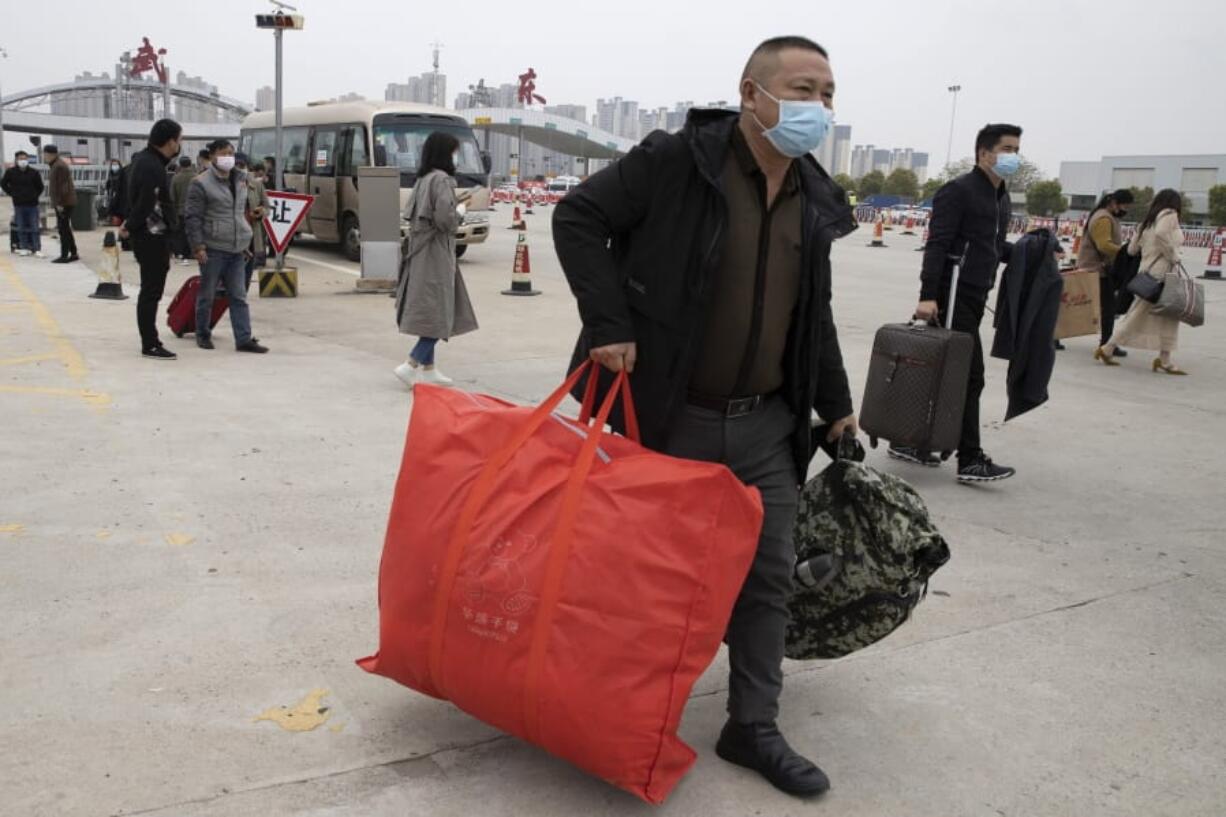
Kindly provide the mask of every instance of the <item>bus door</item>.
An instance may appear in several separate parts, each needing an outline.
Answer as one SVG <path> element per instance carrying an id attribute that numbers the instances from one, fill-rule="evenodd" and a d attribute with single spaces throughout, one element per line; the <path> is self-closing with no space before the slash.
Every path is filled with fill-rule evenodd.
<path id="1" fill-rule="evenodd" d="M 337 220 L 341 230 L 340 240 L 347 255 L 353 260 L 360 260 L 360 241 L 358 187 L 358 168 L 369 165 L 366 137 L 366 128 L 361 125 L 347 125 L 342 127 L 336 175 L 338 209 Z"/>
<path id="2" fill-rule="evenodd" d="M 316 238 L 326 241 L 335 241 L 339 239 L 339 231 L 337 223 L 337 188 L 336 171 L 338 158 L 339 129 L 335 126 L 319 126 L 314 129 L 311 149 L 309 153 L 309 178 L 307 192 L 315 197 L 309 213 L 310 231 Z"/>

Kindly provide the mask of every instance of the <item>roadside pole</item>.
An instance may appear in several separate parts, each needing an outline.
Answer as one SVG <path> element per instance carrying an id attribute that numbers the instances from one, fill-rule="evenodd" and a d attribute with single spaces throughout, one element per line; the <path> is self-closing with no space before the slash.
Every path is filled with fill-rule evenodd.
<path id="1" fill-rule="evenodd" d="M 283 110 L 283 33 L 285 29 L 302 30 L 305 18 L 299 14 L 284 14 L 285 9 L 292 12 L 297 8 L 276 0 L 269 0 L 278 10 L 272 14 L 256 14 L 256 28 L 273 30 L 275 46 L 275 126 L 273 187 L 278 190 L 283 190 L 285 173 L 284 166 L 282 116 Z M 284 251 L 276 253 L 275 269 L 279 272 L 284 269 Z"/>

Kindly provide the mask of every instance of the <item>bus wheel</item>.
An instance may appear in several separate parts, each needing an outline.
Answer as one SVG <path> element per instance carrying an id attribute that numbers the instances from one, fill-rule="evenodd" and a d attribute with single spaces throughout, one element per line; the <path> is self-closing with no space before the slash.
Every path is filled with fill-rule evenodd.
<path id="1" fill-rule="evenodd" d="M 356 217 L 348 214 L 344 219 L 341 234 L 341 248 L 348 260 L 356 262 L 361 261 L 361 245 L 359 223 Z"/>
<path id="2" fill-rule="evenodd" d="M 456 245 L 456 257 L 458 258 L 462 257 L 465 253 L 467 249 L 467 245 Z"/>

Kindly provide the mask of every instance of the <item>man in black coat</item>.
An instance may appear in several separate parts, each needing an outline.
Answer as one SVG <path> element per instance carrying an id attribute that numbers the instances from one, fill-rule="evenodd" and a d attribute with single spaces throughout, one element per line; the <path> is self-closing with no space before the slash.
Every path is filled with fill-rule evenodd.
<path id="1" fill-rule="evenodd" d="M 1005 181 L 1019 169 L 1021 127 L 1005 124 L 985 125 L 976 137 L 976 166 L 968 173 L 947 183 L 936 192 L 922 267 L 920 300 L 915 312 L 916 318 L 946 323 L 950 308 L 953 312 L 951 329 L 971 334 L 974 344 L 958 452 L 958 481 L 965 483 L 993 482 L 1014 476 L 1015 469 L 995 464 L 981 448 L 979 402 L 985 383 L 984 354 L 979 332 L 989 294 L 995 283 L 999 265 L 1009 260 L 1012 248 L 1007 238 L 1011 214 L 1011 202 Z M 912 448 L 890 445 L 889 454 L 894 458 L 938 467 L 941 459 L 933 454 L 926 456 Z M 955 266 L 960 270 L 952 304 L 950 296 Z"/>
<path id="2" fill-rule="evenodd" d="M 162 345 L 156 326 L 158 306 L 163 293 L 170 264 L 171 236 L 178 227 L 177 213 L 171 199 L 166 166 L 180 152 L 182 127 L 170 118 L 156 121 L 151 130 L 148 145 L 134 156 L 128 170 L 126 189 L 128 201 L 126 218 L 119 231 L 120 239 L 129 239 L 140 269 L 141 285 L 137 306 L 137 319 L 144 357 L 153 360 L 174 360 L 177 356 Z"/>
<path id="3" fill-rule="evenodd" d="M 801 485 L 813 452 L 809 421 L 813 410 L 830 423 L 830 439 L 858 430 L 831 309 L 830 243 L 856 228 L 844 194 L 810 155 L 830 130 L 834 80 L 825 50 L 802 37 L 768 39 L 751 56 L 740 83 L 741 112 L 693 110 L 681 134 L 653 133 L 616 164 L 592 176 L 558 204 L 553 221 L 555 245 L 584 323 L 573 365 L 590 358 L 604 366 L 600 391 L 606 391 L 615 371 L 629 371 L 644 445 L 673 455 L 723 463 L 762 494 L 766 514 L 756 557 L 733 612 L 726 636 L 730 662 L 729 717 L 715 750 L 723 759 L 757 770 L 780 789 L 799 795 L 819 794 L 830 785 L 821 770 L 790 748 L 775 725 L 795 553 L 791 535 Z"/>

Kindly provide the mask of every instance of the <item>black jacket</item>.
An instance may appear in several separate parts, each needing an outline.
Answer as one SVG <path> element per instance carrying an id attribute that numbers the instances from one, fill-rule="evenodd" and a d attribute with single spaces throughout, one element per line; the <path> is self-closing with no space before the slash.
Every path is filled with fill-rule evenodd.
<path id="1" fill-rule="evenodd" d="M 728 212 L 719 177 L 738 117 L 736 112 L 693 110 L 680 134 L 652 133 L 628 155 L 575 188 L 555 207 L 553 233 L 557 254 L 577 302 L 583 325 L 571 369 L 587 359 L 590 348 L 630 341 L 637 343 L 637 364 L 631 382 L 644 445 L 661 449 L 685 402 L 687 386 L 696 363 L 713 273 L 717 270 Z M 803 274 L 784 363 L 786 381 L 782 392 L 796 417 L 793 451 L 802 480 L 813 452 L 810 436 L 810 412 L 814 407 L 823 419 L 834 421 L 853 413 L 852 403 L 831 309 L 831 270 L 829 256 L 832 242 L 857 228 L 844 193 L 815 161 L 807 157 L 799 162 L 805 207 L 802 240 Z M 608 371 L 602 372 L 601 396 L 613 378 Z M 620 414 L 614 418 L 614 428 L 624 428 Z"/>
<path id="2" fill-rule="evenodd" d="M 120 219 L 121 223 L 125 217 L 128 209 L 127 181 L 130 171 L 131 165 L 121 166 L 119 173 L 109 175 L 106 184 L 107 206 L 108 204 L 107 214 L 112 217 Z"/>
<path id="3" fill-rule="evenodd" d="M 14 166 L 7 169 L 0 180 L 0 189 L 12 198 L 14 206 L 26 206 L 37 205 L 44 188 L 41 176 L 38 171 L 30 167 L 24 169 Z"/>
<path id="4" fill-rule="evenodd" d="M 969 290 L 983 299 L 994 285 L 998 266 L 1009 259 L 1011 247 L 1007 240 L 1012 205 L 1005 184 L 997 188 L 977 165 L 968 173 L 949 182 L 939 189 L 934 198 L 928 240 L 925 246 L 921 279 L 921 300 L 937 300 L 939 292 L 948 287 L 953 265 L 957 259 L 965 258 L 959 277 L 959 291 Z"/>
<path id="5" fill-rule="evenodd" d="M 124 226 L 131 235 L 138 236 L 146 233 L 149 219 L 157 206 L 168 233 L 179 227 L 177 213 L 171 201 L 166 168 L 169 160 L 150 145 L 136 154 L 127 169 L 126 188 L 127 214 Z"/>
<path id="6" fill-rule="evenodd" d="M 1048 397 L 1048 387 L 1055 363 L 1054 334 L 1064 285 L 1055 256 L 1059 243 L 1048 230 L 1040 229 L 1026 234 L 1014 246 L 999 289 L 996 316 L 996 331 L 991 356 L 1010 360 L 1007 379 L 1008 405 L 1006 421 L 1046 403 Z"/>

